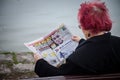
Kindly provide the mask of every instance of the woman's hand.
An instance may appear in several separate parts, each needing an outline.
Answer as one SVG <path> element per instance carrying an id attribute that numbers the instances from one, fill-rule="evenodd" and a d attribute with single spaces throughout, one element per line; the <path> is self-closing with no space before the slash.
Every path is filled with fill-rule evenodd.
<path id="1" fill-rule="evenodd" d="M 78 42 L 79 42 L 81 38 L 78 36 L 72 36 L 72 40 Z"/>
<path id="2" fill-rule="evenodd" d="M 42 56 L 40 54 L 34 53 L 34 58 L 36 63 L 39 59 L 42 59 Z"/>

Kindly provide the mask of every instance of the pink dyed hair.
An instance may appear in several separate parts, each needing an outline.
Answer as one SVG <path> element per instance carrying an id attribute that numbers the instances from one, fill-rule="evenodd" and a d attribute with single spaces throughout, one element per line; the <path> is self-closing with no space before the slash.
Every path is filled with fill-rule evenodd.
<path id="1" fill-rule="evenodd" d="M 106 8 L 105 3 L 99 2 L 86 2 L 81 4 L 81 8 L 79 9 L 78 16 L 78 20 L 81 25 L 82 28 L 86 30 L 89 30 L 93 33 L 97 33 L 103 31 L 110 31 L 112 27 L 112 22 L 110 18 L 108 13 L 108 9 Z"/>

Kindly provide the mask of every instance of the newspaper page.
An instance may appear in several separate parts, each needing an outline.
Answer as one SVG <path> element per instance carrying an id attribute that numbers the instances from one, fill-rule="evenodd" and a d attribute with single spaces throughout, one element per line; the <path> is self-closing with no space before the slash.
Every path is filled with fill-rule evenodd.
<path id="1" fill-rule="evenodd" d="M 32 42 L 24 43 L 26 47 L 27 47 L 32 51 L 35 53 L 36 53 L 40 54 L 43 58 L 44 59 L 50 64 L 54 66 L 57 66 L 63 64 L 68 56 L 72 54 L 77 46 L 78 46 L 78 43 L 74 41 L 71 39 L 72 35 L 65 25 L 63 24 L 59 26 L 60 27 L 54 30 L 50 33 L 44 37 L 33 41 Z"/>

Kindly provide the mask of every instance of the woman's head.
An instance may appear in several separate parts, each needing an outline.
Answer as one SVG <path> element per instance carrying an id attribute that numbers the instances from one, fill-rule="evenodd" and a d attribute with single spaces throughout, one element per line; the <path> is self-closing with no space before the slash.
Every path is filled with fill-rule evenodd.
<path id="1" fill-rule="evenodd" d="M 110 31 L 112 27 L 112 21 L 111 21 L 108 13 L 108 9 L 106 8 L 105 3 L 99 2 L 86 2 L 81 4 L 81 8 L 79 10 L 78 14 L 78 18 L 79 24 L 80 24 L 82 29 L 84 30 L 88 30 L 89 31 L 93 34 L 96 34 L 103 31 Z"/>

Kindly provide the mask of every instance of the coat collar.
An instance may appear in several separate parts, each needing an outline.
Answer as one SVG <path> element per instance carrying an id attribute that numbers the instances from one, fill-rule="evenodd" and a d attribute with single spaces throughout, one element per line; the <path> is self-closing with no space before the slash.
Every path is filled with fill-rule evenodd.
<path id="1" fill-rule="evenodd" d="M 111 33 L 109 32 L 107 33 L 105 33 L 105 34 L 93 37 L 87 40 L 82 41 L 78 46 L 76 49 L 77 49 L 87 43 L 98 43 L 96 42 L 104 43 L 109 42 L 110 36 L 111 38 Z"/>
<path id="2" fill-rule="evenodd" d="M 92 42 L 90 41 L 95 42 L 104 41 L 108 41 L 110 39 L 111 33 L 109 32 L 105 33 L 103 35 L 95 36 L 85 41 L 89 41 Z"/>

